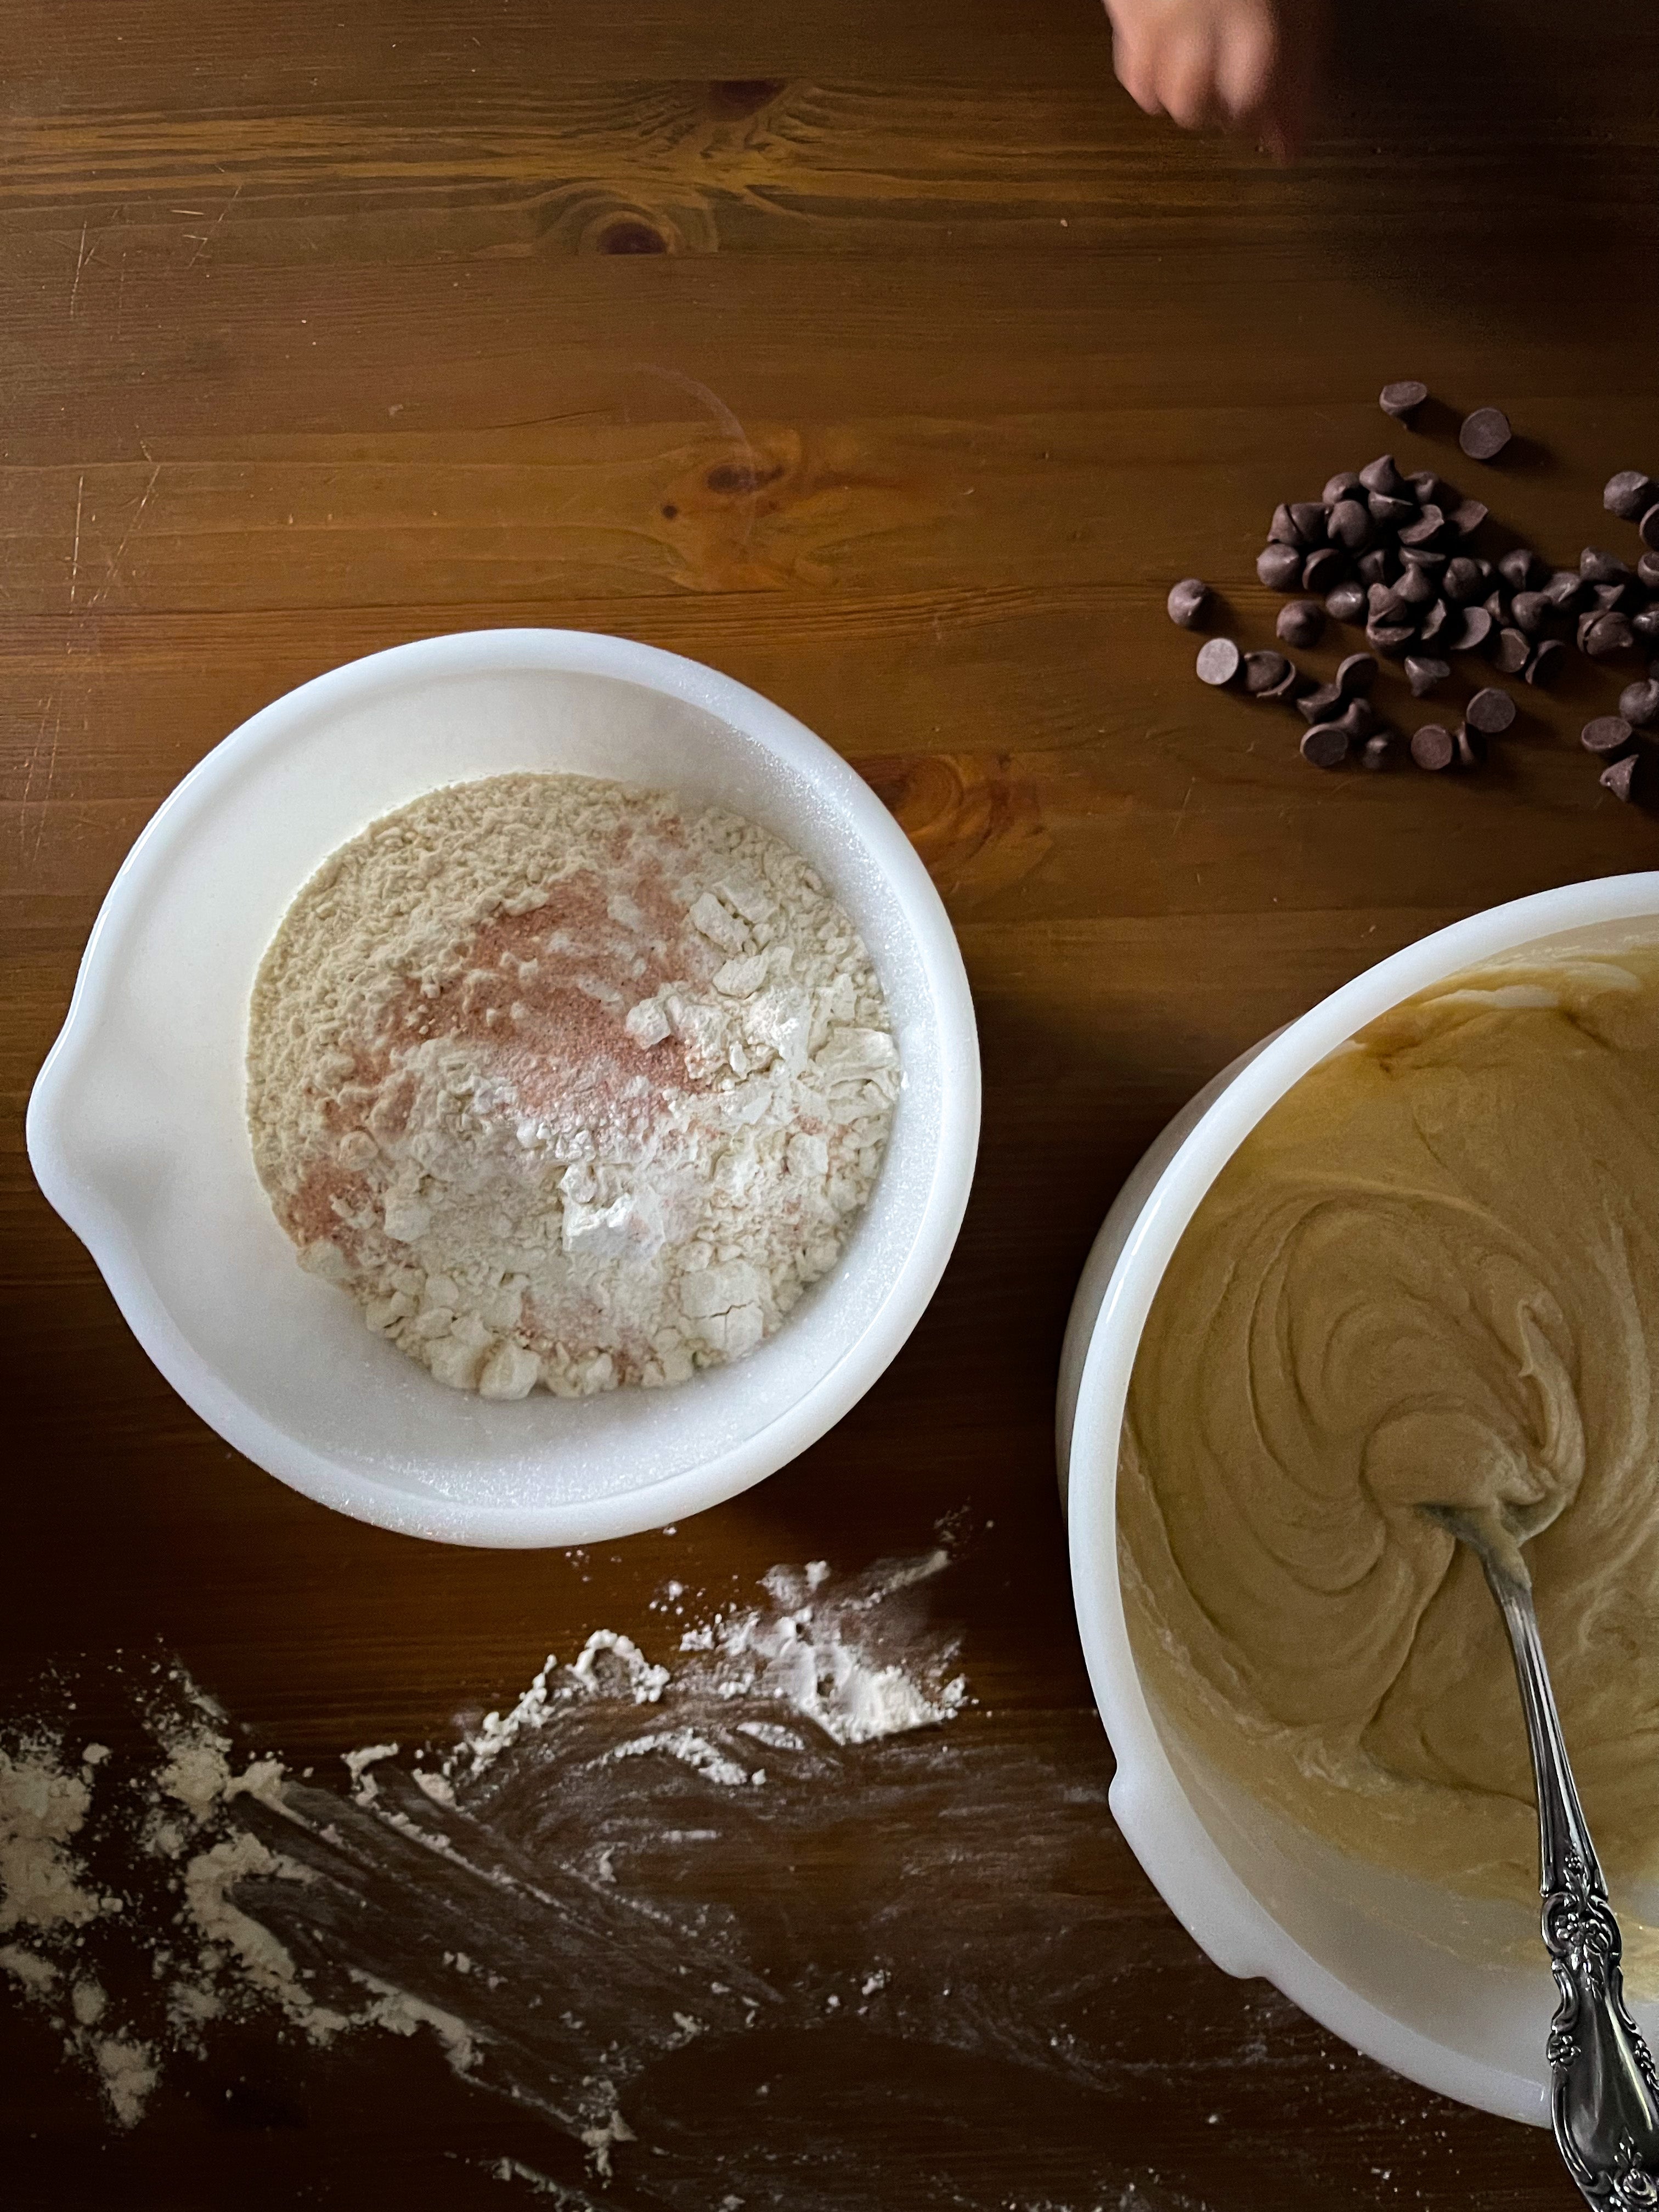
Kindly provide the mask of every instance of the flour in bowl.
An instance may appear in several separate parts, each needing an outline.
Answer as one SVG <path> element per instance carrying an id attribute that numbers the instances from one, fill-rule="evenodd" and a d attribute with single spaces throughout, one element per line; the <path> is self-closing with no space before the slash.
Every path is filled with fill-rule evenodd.
<path id="1" fill-rule="evenodd" d="M 521 774 L 444 787 L 378 821 L 331 856 L 295 900 L 260 967 L 250 1012 L 248 1114 L 258 1172 L 306 1268 L 356 1295 L 369 1325 L 453 1387 L 520 1399 L 538 1384 L 563 1396 L 672 1382 L 747 1352 L 775 1331 L 805 1287 L 832 1267 L 875 1184 L 901 1080 L 897 1051 L 879 981 L 854 925 L 805 860 L 757 824 L 720 811 L 682 814 L 674 798 L 584 777 Z"/>

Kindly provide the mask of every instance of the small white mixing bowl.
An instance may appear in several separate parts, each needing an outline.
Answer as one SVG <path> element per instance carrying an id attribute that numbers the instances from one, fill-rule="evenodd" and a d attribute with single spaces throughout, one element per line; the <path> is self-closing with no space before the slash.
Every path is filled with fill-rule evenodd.
<path id="1" fill-rule="evenodd" d="M 1603 951 L 1659 939 L 1659 872 L 1578 884 L 1494 908 L 1440 932 L 1383 961 L 1223 1071 L 1162 1133 L 1133 1170 L 1105 1220 L 1080 1280 L 1065 1342 L 1059 1398 L 1058 1454 L 1067 1505 L 1074 1596 L 1091 1683 L 1117 1761 L 1109 1802 L 1119 1828 L 1171 1908 L 1211 1958 L 1234 1975 L 1265 1977 L 1337 2035 L 1424 2087 L 1501 2115 L 1544 2125 L 1549 2121 L 1544 2045 L 1555 1995 L 1534 1909 L 1479 1902 L 1358 1863 L 1267 1811 L 1204 1758 L 1151 1703 L 1132 1653 L 1120 1586 L 1115 1501 L 1119 1440 L 1132 1369 L 1153 1296 L 1183 1231 L 1214 1179 L 1250 1130 L 1303 1074 L 1389 1007 L 1468 967 L 1516 950 Z M 1659 2028 L 1659 2004 L 1636 2003 L 1637 2016 L 1651 2042 Z"/>
<path id="2" fill-rule="evenodd" d="M 685 659 L 610 636 L 539 629 L 442 636 L 376 654 L 311 681 L 254 715 L 198 763 L 148 824 L 111 887 L 88 945 L 67 1021 L 34 1086 L 27 1127 L 30 1158 L 43 1192 L 90 1250 L 137 1339 L 180 1395 L 239 1451 L 309 1497 L 385 1528 L 453 1542 L 520 1547 L 601 1541 L 674 1521 L 736 1494 L 800 1453 L 850 1408 L 890 1363 L 930 1300 L 957 1237 L 973 1178 L 981 1091 L 974 1012 L 961 957 L 939 898 L 907 840 L 867 785 L 829 747 L 785 712 L 737 683 Z M 247 1004 L 257 968 L 290 902 L 328 854 L 379 817 L 437 786 L 511 771 L 575 772 L 677 791 L 690 805 L 716 803 L 757 820 L 812 860 L 862 933 L 888 995 L 904 1075 L 893 1132 L 877 1188 L 837 1267 L 805 1297 L 777 1335 L 744 1358 L 665 1389 L 500 1404 L 448 1390 L 365 1328 L 355 1302 L 302 1272 L 255 1176 L 244 1115 Z"/>

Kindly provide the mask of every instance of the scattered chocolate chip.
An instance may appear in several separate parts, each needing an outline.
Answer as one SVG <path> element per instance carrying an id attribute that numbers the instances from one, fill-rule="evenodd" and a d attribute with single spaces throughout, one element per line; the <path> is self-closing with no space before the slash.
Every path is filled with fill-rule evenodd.
<path id="1" fill-rule="evenodd" d="M 1413 545 L 1402 549 L 1401 558 L 1405 568 L 1419 568 L 1437 576 L 1448 567 L 1448 556 L 1443 550 L 1431 546 Z"/>
<path id="2" fill-rule="evenodd" d="M 1412 624 L 1374 622 L 1367 625 L 1366 635 L 1368 641 L 1376 652 L 1389 658 L 1400 658 L 1417 639 L 1417 630 Z"/>
<path id="3" fill-rule="evenodd" d="M 1484 763 L 1486 751 L 1484 736 L 1479 730 L 1464 724 L 1460 726 L 1455 733 L 1455 744 L 1460 765 L 1466 769 L 1473 769 Z"/>
<path id="4" fill-rule="evenodd" d="M 1365 740 L 1360 756 L 1363 769 L 1375 772 L 1386 767 L 1394 741 L 1394 732 L 1384 729 L 1376 732 Z"/>
<path id="5" fill-rule="evenodd" d="M 1486 687 L 1475 693 L 1465 708 L 1465 720 L 1469 727 L 1486 736 L 1498 735 L 1508 730 L 1514 723 L 1517 711 L 1515 700 L 1510 694 L 1494 687 Z"/>
<path id="6" fill-rule="evenodd" d="M 1280 684 L 1287 675 L 1293 672 L 1291 665 L 1284 655 L 1271 650 L 1249 652 L 1243 658 L 1244 690 L 1250 696 L 1262 696 Z"/>
<path id="7" fill-rule="evenodd" d="M 1659 590 L 1659 551 L 1644 551 L 1638 560 L 1637 574 L 1640 581 L 1652 590 Z"/>
<path id="8" fill-rule="evenodd" d="M 1397 596 L 1407 606 L 1415 609 L 1422 608 L 1438 597 L 1438 583 L 1432 572 L 1408 564 L 1395 588 Z"/>
<path id="9" fill-rule="evenodd" d="M 1581 621 L 1580 648 L 1589 658 L 1599 659 L 1631 648 L 1635 640 L 1630 621 L 1621 612 L 1607 611 L 1595 613 Z"/>
<path id="10" fill-rule="evenodd" d="M 1491 659 L 1499 672 L 1519 676 L 1526 667 L 1532 650 L 1529 640 L 1520 629 L 1507 626 L 1500 630 L 1497 639 L 1491 646 Z"/>
<path id="11" fill-rule="evenodd" d="M 1170 588 L 1166 605 L 1170 620 L 1182 628 L 1194 629 L 1202 627 L 1208 612 L 1212 596 L 1209 586 L 1201 580 L 1194 577 L 1182 580 Z"/>
<path id="12" fill-rule="evenodd" d="M 1570 612 L 1581 602 L 1583 590 L 1583 580 L 1575 570 L 1559 569 L 1552 573 L 1548 581 L 1543 587 L 1543 594 L 1559 611 Z"/>
<path id="13" fill-rule="evenodd" d="M 1645 642 L 1650 642 L 1659 640 L 1659 605 L 1641 610 L 1630 618 L 1632 628 L 1636 635 Z"/>
<path id="14" fill-rule="evenodd" d="M 1596 607 L 1604 611 L 1625 608 L 1630 602 L 1632 595 L 1640 589 L 1632 583 L 1607 582 L 1591 586 L 1591 597 Z"/>
<path id="15" fill-rule="evenodd" d="M 1329 511 L 1328 528 L 1330 543 L 1354 552 L 1362 551 L 1373 543 L 1376 534 L 1375 524 L 1366 505 L 1357 500 L 1345 499 L 1336 503 Z"/>
<path id="16" fill-rule="evenodd" d="M 1649 728 L 1659 720 L 1659 682 L 1650 678 L 1628 684 L 1621 693 L 1619 704 L 1620 716 L 1634 728 Z"/>
<path id="17" fill-rule="evenodd" d="M 1431 695 L 1451 673 L 1449 664 L 1445 660 L 1431 656 L 1407 655 L 1404 666 L 1413 696 L 1419 698 Z"/>
<path id="18" fill-rule="evenodd" d="M 1456 493 L 1433 470 L 1413 471 L 1407 479 L 1419 506 L 1438 505 L 1443 509 L 1456 503 Z"/>
<path id="19" fill-rule="evenodd" d="M 1324 504 L 1316 501 L 1296 501 L 1291 503 L 1290 513 L 1302 544 L 1310 548 L 1320 546 L 1326 542 L 1328 517 Z"/>
<path id="20" fill-rule="evenodd" d="M 1652 549 L 1659 548 L 1659 502 L 1655 502 L 1643 515 L 1638 525 L 1639 533 L 1644 546 Z"/>
<path id="21" fill-rule="evenodd" d="M 1317 767 L 1329 769 L 1339 766 L 1347 756 L 1350 742 L 1347 732 L 1338 724 L 1328 722 L 1314 726 L 1305 732 L 1300 743 L 1300 750 L 1304 760 Z"/>
<path id="22" fill-rule="evenodd" d="M 1659 499 L 1659 489 L 1644 472 L 1638 471 L 1623 471 L 1613 475 L 1604 488 L 1603 502 L 1607 510 L 1626 520 L 1638 521 L 1650 505 Z"/>
<path id="23" fill-rule="evenodd" d="M 1334 621 L 1350 624 L 1360 619 L 1366 610 L 1366 595 L 1364 587 L 1358 582 L 1349 581 L 1339 585 L 1328 593 L 1324 602 L 1326 611 Z"/>
<path id="24" fill-rule="evenodd" d="M 1424 644 L 1434 643 L 1443 629 L 1452 611 L 1448 602 L 1441 599 L 1429 608 L 1419 627 L 1419 637 Z"/>
<path id="25" fill-rule="evenodd" d="M 1498 585 L 1489 592 L 1482 603 L 1485 611 L 1491 617 L 1495 627 L 1508 622 L 1510 616 L 1509 595 Z"/>
<path id="26" fill-rule="evenodd" d="M 1632 732 L 1630 724 L 1621 716 L 1602 716 L 1590 720 L 1583 726 L 1580 738 L 1583 747 L 1594 754 L 1605 757 L 1620 752 L 1632 742 Z"/>
<path id="27" fill-rule="evenodd" d="M 1397 469 L 1392 454 L 1384 454 L 1364 466 L 1358 473 L 1359 483 L 1368 493 L 1376 493 L 1398 497 L 1405 490 L 1405 482 Z"/>
<path id="28" fill-rule="evenodd" d="M 1276 622 L 1276 634 L 1281 641 L 1296 649 L 1306 649 L 1316 644 L 1324 626 L 1325 609 L 1317 600 L 1297 599 L 1288 602 L 1280 609 Z"/>
<path id="29" fill-rule="evenodd" d="M 1480 595 L 1481 577 L 1477 564 L 1466 556 L 1459 556 L 1449 561 L 1444 572 L 1443 587 L 1445 596 L 1455 603 L 1462 605 L 1474 600 Z"/>
<path id="30" fill-rule="evenodd" d="M 1494 627 L 1492 617 L 1484 606 L 1475 605 L 1463 608 L 1461 629 L 1446 640 L 1449 649 L 1455 652 L 1474 650 L 1485 642 Z"/>
<path id="31" fill-rule="evenodd" d="M 1364 488 L 1358 475 L 1352 471 L 1340 471 L 1327 481 L 1322 495 L 1322 502 L 1328 507 L 1363 494 Z"/>
<path id="32" fill-rule="evenodd" d="M 1620 801 L 1630 803 L 1634 799 L 1637 781 L 1641 768 L 1640 756 L 1633 752 L 1609 764 L 1602 772 L 1598 781 Z"/>
<path id="33" fill-rule="evenodd" d="M 1358 576 L 1368 586 L 1374 582 L 1389 580 L 1398 570 L 1398 564 L 1390 549 L 1385 546 L 1376 546 L 1362 555 L 1355 565 Z"/>
<path id="34" fill-rule="evenodd" d="M 1287 661 L 1284 676 L 1279 681 L 1260 695 L 1264 699 L 1291 703 L 1305 686 L 1307 681 L 1294 665 Z"/>
<path id="35" fill-rule="evenodd" d="M 1355 653 L 1344 658 L 1338 665 L 1334 680 L 1338 690 L 1344 698 L 1353 699 L 1366 696 L 1371 690 L 1380 671 L 1377 660 L 1369 653 Z"/>
<path id="36" fill-rule="evenodd" d="M 1459 447 L 1469 457 L 1483 462 L 1492 462 L 1509 443 L 1512 434 L 1510 421 L 1501 410 L 1491 406 L 1475 410 L 1463 419 L 1459 433 Z"/>
<path id="37" fill-rule="evenodd" d="M 1453 531 L 1459 538 L 1466 540 L 1474 537 L 1488 519 L 1489 510 L 1485 503 L 1473 498 L 1462 501 L 1449 513 L 1447 519 Z"/>
<path id="38" fill-rule="evenodd" d="M 1369 512 L 1376 522 L 1383 527 L 1395 530 L 1410 522 L 1419 513 L 1414 500 L 1372 491 L 1366 500 Z"/>
<path id="39" fill-rule="evenodd" d="M 1315 724 L 1327 720 L 1340 710 L 1345 702 L 1344 695 L 1334 682 L 1320 686 L 1297 698 L 1296 702 L 1297 709 L 1309 723 Z"/>
<path id="40" fill-rule="evenodd" d="M 1218 637 L 1208 640 L 1198 653 L 1195 666 L 1200 680 L 1209 685 L 1219 688 L 1231 684 L 1238 676 L 1242 665 L 1242 656 L 1237 644 L 1230 639 Z"/>
<path id="41" fill-rule="evenodd" d="M 1596 584 L 1617 581 L 1621 583 L 1628 580 L 1632 573 L 1627 564 L 1613 553 L 1597 548 L 1587 546 L 1582 550 L 1578 563 L 1580 576 L 1589 583 Z"/>
<path id="42" fill-rule="evenodd" d="M 1547 688 L 1557 679 L 1565 662 L 1566 648 L 1560 640 L 1547 637 L 1536 646 L 1523 672 L 1524 679 L 1528 684 L 1536 688 Z"/>
<path id="43" fill-rule="evenodd" d="M 1385 384 L 1379 396 L 1379 405 L 1385 413 L 1398 420 L 1406 421 L 1428 398 L 1428 386 L 1416 380 L 1403 380 Z"/>
<path id="44" fill-rule="evenodd" d="M 1304 556 L 1297 547 L 1274 540 L 1263 548 L 1256 561 L 1256 572 L 1261 581 L 1270 588 L 1285 592 L 1294 592 L 1300 584 Z"/>
<path id="45" fill-rule="evenodd" d="M 1497 564 L 1498 572 L 1514 592 L 1537 591 L 1547 579 L 1550 571 L 1531 548 L 1519 546 L 1504 554 Z"/>
<path id="46" fill-rule="evenodd" d="M 1510 615 L 1515 627 L 1528 635 L 1534 635 L 1543 630 L 1555 608 L 1546 593 L 1536 591 L 1523 591 L 1516 593 L 1511 604 Z"/>
<path id="47" fill-rule="evenodd" d="M 1301 572 L 1301 583 L 1304 590 L 1322 594 L 1343 579 L 1348 566 L 1345 555 L 1337 549 L 1328 545 L 1310 553 L 1303 565 Z"/>
<path id="48" fill-rule="evenodd" d="M 1275 508 L 1270 522 L 1267 536 L 1269 542 L 1300 547 L 1302 542 L 1288 504 L 1281 501 Z"/>
<path id="49" fill-rule="evenodd" d="M 1368 586 L 1367 598 L 1369 614 L 1371 620 L 1393 621 L 1405 618 L 1407 603 L 1402 600 L 1395 586 L 1385 583 L 1376 583 Z"/>
<path id="50" fill-rule="evenodd" d="M 1451 733 L 1442 726 L 1430 724 L 1419 727 L 1411 737 L 1409 747 L 1412 758 L 1419 768 L 1433 772 L 1443 770 L 1449 766 L 1455 756 L 1455 747 Z"/>
<path id="51" fill-rule="evenodd" d="M 1407 522 L 1399 533 L 1401 546 L 1425 546 L 1433 544 L 1443 531 L 1445 518 L 1437 506 L 1429 505 L 1420 509 L 1415 520 Z"/>

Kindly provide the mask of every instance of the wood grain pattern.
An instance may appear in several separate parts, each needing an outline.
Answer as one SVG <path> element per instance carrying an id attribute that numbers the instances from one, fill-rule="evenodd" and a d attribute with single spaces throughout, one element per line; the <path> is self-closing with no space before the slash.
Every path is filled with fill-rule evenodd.
<path id="1" fill-rule="evenodd" d="M 1423 2097 L 1200 1958 L 1094 1804 L 1110 1768 L 1074 1644 L 1049 1450 L 1054 1359 L 1072 1285 L 1101 1212 L 1151 1133 L 1221 1063 L 1376 957 L 1464 911 L 1558 882 L 1651 865 L 1655 821 L 1603 794 L 1573 735 L 1605 682 L 1576 672 L 1474 780 L 1316 775 L 1297 760 L 1292 719 L 1200 691 L 1161 601 L 1172 575 L 1208 574 L 1251 645 L 1273 620 L 1250 565 L 1270 507 L 1384 447 L 1447 468 L 1559 560 L 1612 533 L 1597 495 L 1610 469 L 1656 456 L 1653 111 L 1659 28 L 1638 0 L 1609 0 L 1595 27 L 1534 0 L 1351 10 L 1329 107 L 1303 168 L 1276 173 L 1248 148 L 1178 139 L 1121 99 L 1092 0 L 386 0 L 89 9 L 15 0 L 0 27 L 0 907 L 4 918 L 0 1274 L 12 1407 L 0 1717 L 37 1710 L 47 1668 L 176 1653 L 260 1744 L 322 1763 L 359 1741 L 441 1738 L 602 1624 L 647 1637 L 665 1577 L 739 1590 L 780 1559 L 858 1565 L 927 1543 L 942 1516 L 992 1523 L 939 1588 L 980 1708 L 959 1725 L 998 1772 L 1031 1771 L 1030 1879 L 960 1929 L 963 1979 L 988 2007 L 1017 1936 L 1083 2061 L 987 2059 L 949 2028 L 898 2045 L 848 2029 L 688 2052 L 641 2091 L 637 2130 L 682 2163 L 684 2204 L 1176 2212 L 1558 2205 L 1565 2195 L 1545 2141 Z M 981 1020 L 988 1097 L 981 1171 L 958 1255 L 915 1339 L 856 1412 L 793 1468 L 678 1533 L 576 1555 L 497 1556 L 418 1546 L 337 1521 L 238 1462 L 161 1383 L 27 1170 L 21 1114 L 102 893 L 143 821 L 196 759 L 258 706 L 327 666 L 412 636 L 513 623 L 608 629 L 700 657 L 780 700 L 863 769 L 933 871 L 963 939 Z M 365 2041 L 324 2065 L 248 2026 L 121 2136 L 24 2015 L 0 2013 L 3 2195 L 19 2207 L 509 2204 L 498 2160 L 597 2185 L 542 2124 L 458 2083 L 423 2045 Z M 773 1929 L 843 1915 L 901 1842 L 842 1822 L 750 1881 Z M 1412 374 L 1456 405 L 1501 402 L 1526 439 L 1502 474 L 1457 467 L 1443 432 L 1394 433 L 1373 405 L 1384 378 Z M 640 2203 L 625 2160 L 604 2202 Z"/>

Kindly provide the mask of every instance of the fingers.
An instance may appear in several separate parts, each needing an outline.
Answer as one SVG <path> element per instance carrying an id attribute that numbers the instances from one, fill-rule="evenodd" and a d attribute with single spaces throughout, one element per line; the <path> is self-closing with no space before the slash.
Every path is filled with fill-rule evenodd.
<path id="1" fill-rule="evenodd" d="M 1113 18 L 1115 72 L 1137 105 L 1148 113 L 1165 113 L 1182 126 L 1194 130 L 1215 124 L 1258 133 L 1276 160 L 1288 162 L 1299 149 L 1317 76 L 1328 0 L 1107 0 Z"/>
<path id="2" fill-rule="evenodd" d="M 1115 64 L 1118 77 L 1132 98 L 1148 114 L 1165 113 L 1184 128 L 1199 128 L 1218 118 L 1216 39 L 1206 25 L 1191 28 L 1157 22 L 1120 27 L 1115 41 Z"/>

